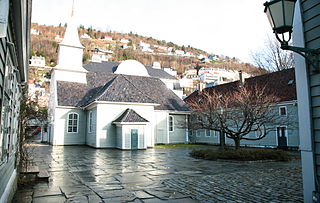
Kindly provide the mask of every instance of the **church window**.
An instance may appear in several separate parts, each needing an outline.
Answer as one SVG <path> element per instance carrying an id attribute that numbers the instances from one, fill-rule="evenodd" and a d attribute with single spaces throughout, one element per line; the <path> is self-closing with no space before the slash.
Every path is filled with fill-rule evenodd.
<path id="1" fill-rule="evenodd" d="M 76 113 L 72 113 L 68 114 L 68 133 L 77 133 L 78 131 L 78 125 L 79 115 Z"/>

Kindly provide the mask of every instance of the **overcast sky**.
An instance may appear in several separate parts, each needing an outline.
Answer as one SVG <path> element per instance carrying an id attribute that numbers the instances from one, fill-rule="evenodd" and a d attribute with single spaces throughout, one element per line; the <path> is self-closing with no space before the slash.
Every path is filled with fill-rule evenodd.
<path id="1" fill-rule="evenodd" d="M 272 30 L 263 11 L 263 4 L 266 0 L 74 0 L 77 22 L 87 27 L 91 26 L 103 31 L 110 30 L 124 32 L 131 32 L 161 40 L 171 41 L 179 45 L 190 45 L 196 48 L 202 49 L 210 53 L 239 58 L 242 62 L 251 62 L 249 53 L 263 48 L 267 35 L 272 35 Z M 40 24 L 53 25 L 64 24 L 68 19 L 71 13 L 72 4 L 73 0 L 33 0 L 32 17 L 32 21 Z"/>

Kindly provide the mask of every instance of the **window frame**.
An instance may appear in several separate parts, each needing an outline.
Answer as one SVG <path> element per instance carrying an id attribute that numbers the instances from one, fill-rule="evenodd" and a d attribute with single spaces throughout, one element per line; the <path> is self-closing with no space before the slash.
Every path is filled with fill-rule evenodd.
<path id="1" fill-rule="evenodd" d="M 91 111 L 89 111 L 88 118 L 88 132 L 91 133 L 92 133 L 93 129 L 93 112 Z"/>
<path id="2" fill-rule="evenodd" d="M 196 132 L 196 137 L 201 137 L 200 130 L 201 129 L 197 129 Z"/>
<path id="3" fill-rule="evenodd" d="M 174 132 L 174 117 L 171 115 L 169 115 L 168 122 L 168 128 L 169 132 Z"/>
<path id="4" fill-rule="evenodd" d="M 78 133 L 79 123 L 79 114 L 75 112 L 70 112 L 72 113 L 68 113 L 67 122 L 67 133 L 74 133 Z M 71 132 L 69 131 L 70 123 L 69 125 L 70 115 L 77 115 L 76 126 L 75 125 L 76 129 L 76 130 L 75 132 L 73 131 L 74 127 L 74 123 L 73 122 L 71 126 L 72 131 Z M 73 117 L 72 120 L 74 122 L 75 119 Z"/>
<path id="5" fill-rule="evenodd" d="M 205 137 L 209 138 L 207 137 L 211 137 L 211 130 L 206 129 L 205 136 Z"/>
<path id="6" fill-rule="evenodd" d="M 287 116 L 287 107 L 285 106 L 280 106 L 279 109 L 279 115 L 282 116 Z M 285 110 L 285 114 L 282 114 L 281 110 L 284 109 L 285 109 L 284 112 Z"/>

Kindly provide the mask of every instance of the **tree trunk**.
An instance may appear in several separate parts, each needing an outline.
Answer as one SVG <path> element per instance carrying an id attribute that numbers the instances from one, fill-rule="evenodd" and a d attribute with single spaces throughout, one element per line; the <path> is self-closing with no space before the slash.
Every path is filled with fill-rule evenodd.
<path id="1" fill-rule="evenodd" d="M 225 149 L 225 136 L 224 132 L 220 130 L 219 134 L 220 140 L 220 149 L 223 150 Z"/>
<path id="2" fill-rule="evenodd" d="M 234 139 L 235 145 L 235 149 L 238 150 L 240 149 L 240 139 L 236 138 Z"/>

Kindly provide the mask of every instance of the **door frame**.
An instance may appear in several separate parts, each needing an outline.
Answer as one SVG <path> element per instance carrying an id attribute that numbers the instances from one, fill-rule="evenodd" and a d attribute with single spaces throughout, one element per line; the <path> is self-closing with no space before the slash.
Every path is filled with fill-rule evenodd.
<path id="1" fill-rule="evenodd" d="M 282 126 L 277 126 L 276 129 L 276 134 L 275 132 L 276 136 L 276 145 L 278 148 L 279 146 L 280 148 L 279 143 L 278 128 L 284 127 L 285 129 L 285 133 L 284 134 L 286 138 L 286 146 L 283 147 L 288 147 L 288 142 L 289 144 L 288 140 L 289 142 L 288 137 L 288 127 L 285 125 L 280 125 Z"/>
<path id="2" fill-rule="evenodd" d="M 137 128 L 131 128 L 130 131 L 130 149 L 134 149 L 134 150 L 139 148 L 139 129 Z M 135 131 L 136 131 L 137 135 L 136 146 L 136 148 L 131 147 L 133 146 L 132 143 L 133 145 L 132 139 L 133 141 L 132 136 L 133 135 L 132 132 Z"/>

